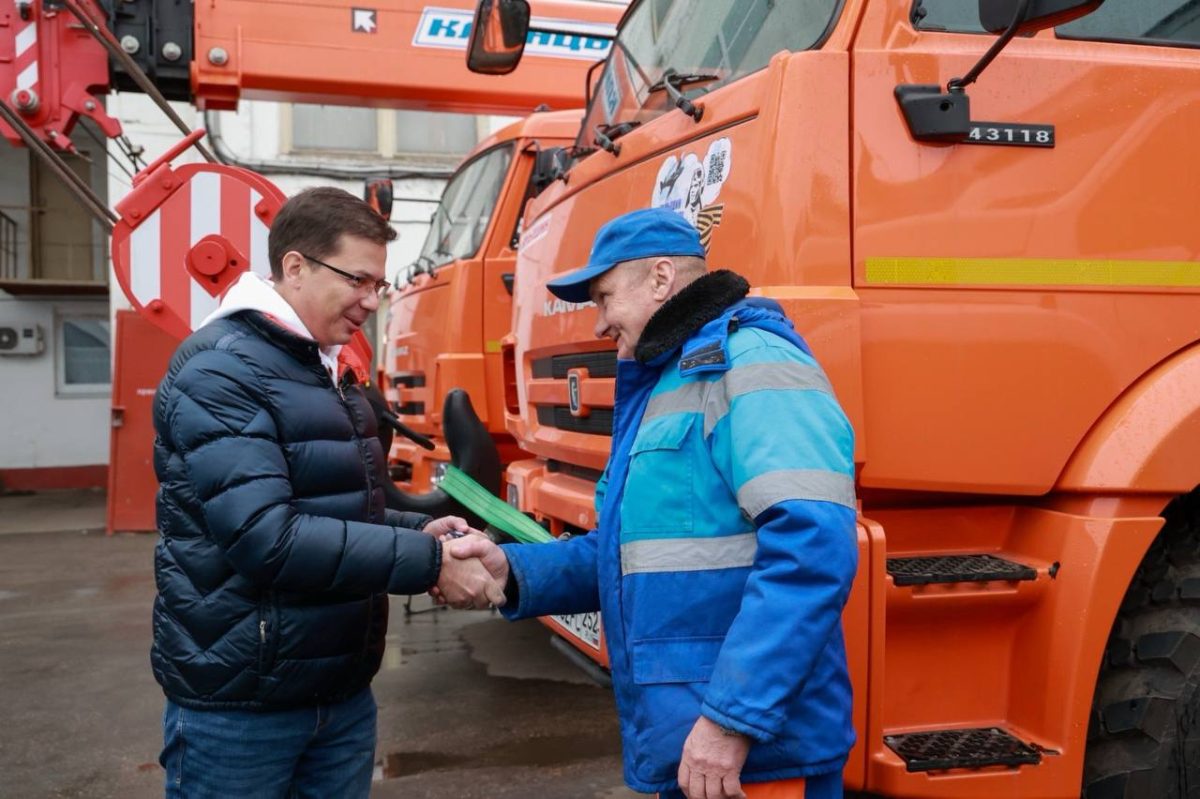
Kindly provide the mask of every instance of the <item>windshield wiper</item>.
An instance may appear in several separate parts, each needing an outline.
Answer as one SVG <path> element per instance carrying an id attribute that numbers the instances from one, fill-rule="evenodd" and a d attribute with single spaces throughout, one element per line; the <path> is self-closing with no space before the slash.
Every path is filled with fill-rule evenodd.
<path id="1" fill-rule="evenodd" d="M 619 144 L 615 144 L 615 140 L 625 135 L 640 125 L 640 121 L 630 120 L 613 125 L 598 124 L 594 129 L 595 137 L 594 142 L 601 148 L 615 156 L 619 155 L 621 149 Z"/>
<path id="2" fill-rule="evenodd" d="M 436 277 L 437 271 L 441 267 L 456 260 L 457 256 L 446 248 L 445 243 L 440 243 L 433 251 L 434 256 L 444 256 L 447 260 L 435 261 L 429 258 L 430 264 L 426 271 L 432 277 Z"/>
<path id="3" fill-rule="evenodd" d="M 717 80 L 721 77 L 715 74 L 695 73 L 678 73 L 673 69 L 667 69 L 660 80 L 647 88 L 648 93 L 665 90 L 675 106 L 698 122 L 702 119 L 703 107 L 697 106 L 682 94 L 682 88 L 690 84 Z"/>
<path id="4" fill-rule="evenodd" d="M 417 258 L 410 266 L 410 270 L 408 278 L 406 282 L 411 285 L 417 276 L 427 273 L 432 275 L 433 261 L 427 256 L 421 253 Z"/>

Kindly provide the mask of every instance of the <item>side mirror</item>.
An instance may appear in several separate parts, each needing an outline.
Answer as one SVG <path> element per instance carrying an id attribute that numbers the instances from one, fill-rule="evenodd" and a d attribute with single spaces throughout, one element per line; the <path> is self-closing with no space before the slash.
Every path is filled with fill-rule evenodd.
<path id="1" fill-rule="evenodd" d="M 978 0 L 978 9 L 981 23 L 985 29 L 1001 35 L 965 76 L 949 79 L 945 91 L 937 84 L 902 84 L 895 87 L 895 95 L 911 134 L 918 141 L 956 143 L 967 141 L 974 125 L 993 123 L 972 123 L 969 97 L 965 91 L 1017 34 L 1033 32 L 1074 20 L 1096 10 L 1105 0 Z M 1030 145 L 1054 147 L 1051 126 L 1027 126 L 1019 131 Z M 1047 131 L 1047 136 L 1034 138 L 1035 128 Z"/>
<path id="2" fill-rule="evenodd" d="M 491 75 L 503 75 L 513 71 L 521 59 L 528 36 L 530 23 L 530 7 L 527 0 L 480 0 L 475 12 L 467 55 L 467 67 L 472 72 Z"/>
<path id="3" fill-rule="evenodd" d="M 364 201 L 383 218 L 390 220 L 393 208 L 393 183 L 391 179 L 380 177 L 369 177 L 364 184 Z"/>
<path id="4" fill-rule="evenodd" d="M 984 29 L 992 33 L 1003 33 L 1017 18 L 1023 4 L 1025 8 L 1017 24 L 1016 35 L 1025 34 L 1066 23 L 1092 12 L 1100 6 L 1103 0 L 979 0 L 979 18 Z"/>
<path id="5" fill-rule="evenodd" d="M 534 197 L 567 171 L 570 160 L 565 147 L 550 147 L 538 151 L 535 158 L 535 162 L 530 179 L 531 188 Z"/>

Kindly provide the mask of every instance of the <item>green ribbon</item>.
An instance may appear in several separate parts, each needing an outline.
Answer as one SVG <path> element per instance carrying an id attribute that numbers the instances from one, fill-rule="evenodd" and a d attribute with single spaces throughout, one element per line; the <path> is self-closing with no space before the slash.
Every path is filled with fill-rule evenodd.
<path id="1" fill-rule="evenodd" d="M 452 465 L 449 465 L 439 487 L 473 513 L 483 519 L 490 525 L 502 531 L 521 543 L 546 543 L 554 541 L 554 537 L 535 521 L 492 494 L 468 475 Z"/>

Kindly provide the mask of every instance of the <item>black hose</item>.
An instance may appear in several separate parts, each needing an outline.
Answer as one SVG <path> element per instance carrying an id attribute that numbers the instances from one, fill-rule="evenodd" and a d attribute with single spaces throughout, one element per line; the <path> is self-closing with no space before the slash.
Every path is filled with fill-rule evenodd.
<path id="1" fill-rule="evenodd" d="M 248 169 L 263 175 L 279 174 L 300 175 L 342 180 L 359 180 L 369 177 L 388 177 L 394 179 L 424 179 L 445 181 L 453 175 L 453 169 L 397 167 L 361 166 L 332 167 L 303 161 L 255 160 L 241 158 L 228 147 L 221 135 L 219 119 L 213 111 L 205 110 L 204 118 L 209 142 L 220 163 Z M 409 197 L 397 197 L 393 199 L 408 202 L 424 202 L 437 205 L 441 198 Z"/>

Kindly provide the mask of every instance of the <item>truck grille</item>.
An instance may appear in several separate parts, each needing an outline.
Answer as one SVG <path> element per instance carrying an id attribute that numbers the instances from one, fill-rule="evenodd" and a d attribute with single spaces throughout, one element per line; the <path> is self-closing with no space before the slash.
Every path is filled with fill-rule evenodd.
<path id="1" fill-rule="evenodd" d="M 593 483 L 598 483 L 603 473 L 601 470 L 595 470 L 553 459 L 547 460 L 547 471 L 551 473 L 559 473 L 586 480 Z"/>
<path id="2" fill-rule="evenodd" d="M 393 387 L 418 388 L 426 386 L 425 374 L 420 372 L 410 372 L 406 373 L 393 374 L 391 377 Z"/>
<path id="3" fill-rule="evenodd" d="M 543 405 L 537 407 L 537 416 L 539 424 L 563 430 L 597 435 L 612 436 L 613 413 L 612 409 L 602 408 L 593 408 L 588 417 L 576 417 L 572 415 L 568 406 L 550 405 Z"/>
<path id="4" fill-rule="evenodd" d="M 566 380 L 572 369 L 586 369 L 590 378 L 615 378 L 617 369 L 616 350 L 605 351 L 568 353 L 541 358 L 532 362 L 532 376 L 536 379 Z M 613 412 L 611 408 L 592 408 L 588 416 L 584 417 L 573 416 L 568 405 L 537 405 L 536 411 L 539 424 L 557 429 L 594 435 L 611 436 L 612 430 Z"/>
<path id="5" fill-rule="evenodd" d="M 617 370 L 617 359 L 615 349 L 597 352 L 577 353 L 569 353 L 537 359 L 532 364 L 532 376 L 536 379 L 566 379 L 571 369 L 586 368 L 590 377 L 615 377 Z"/>

